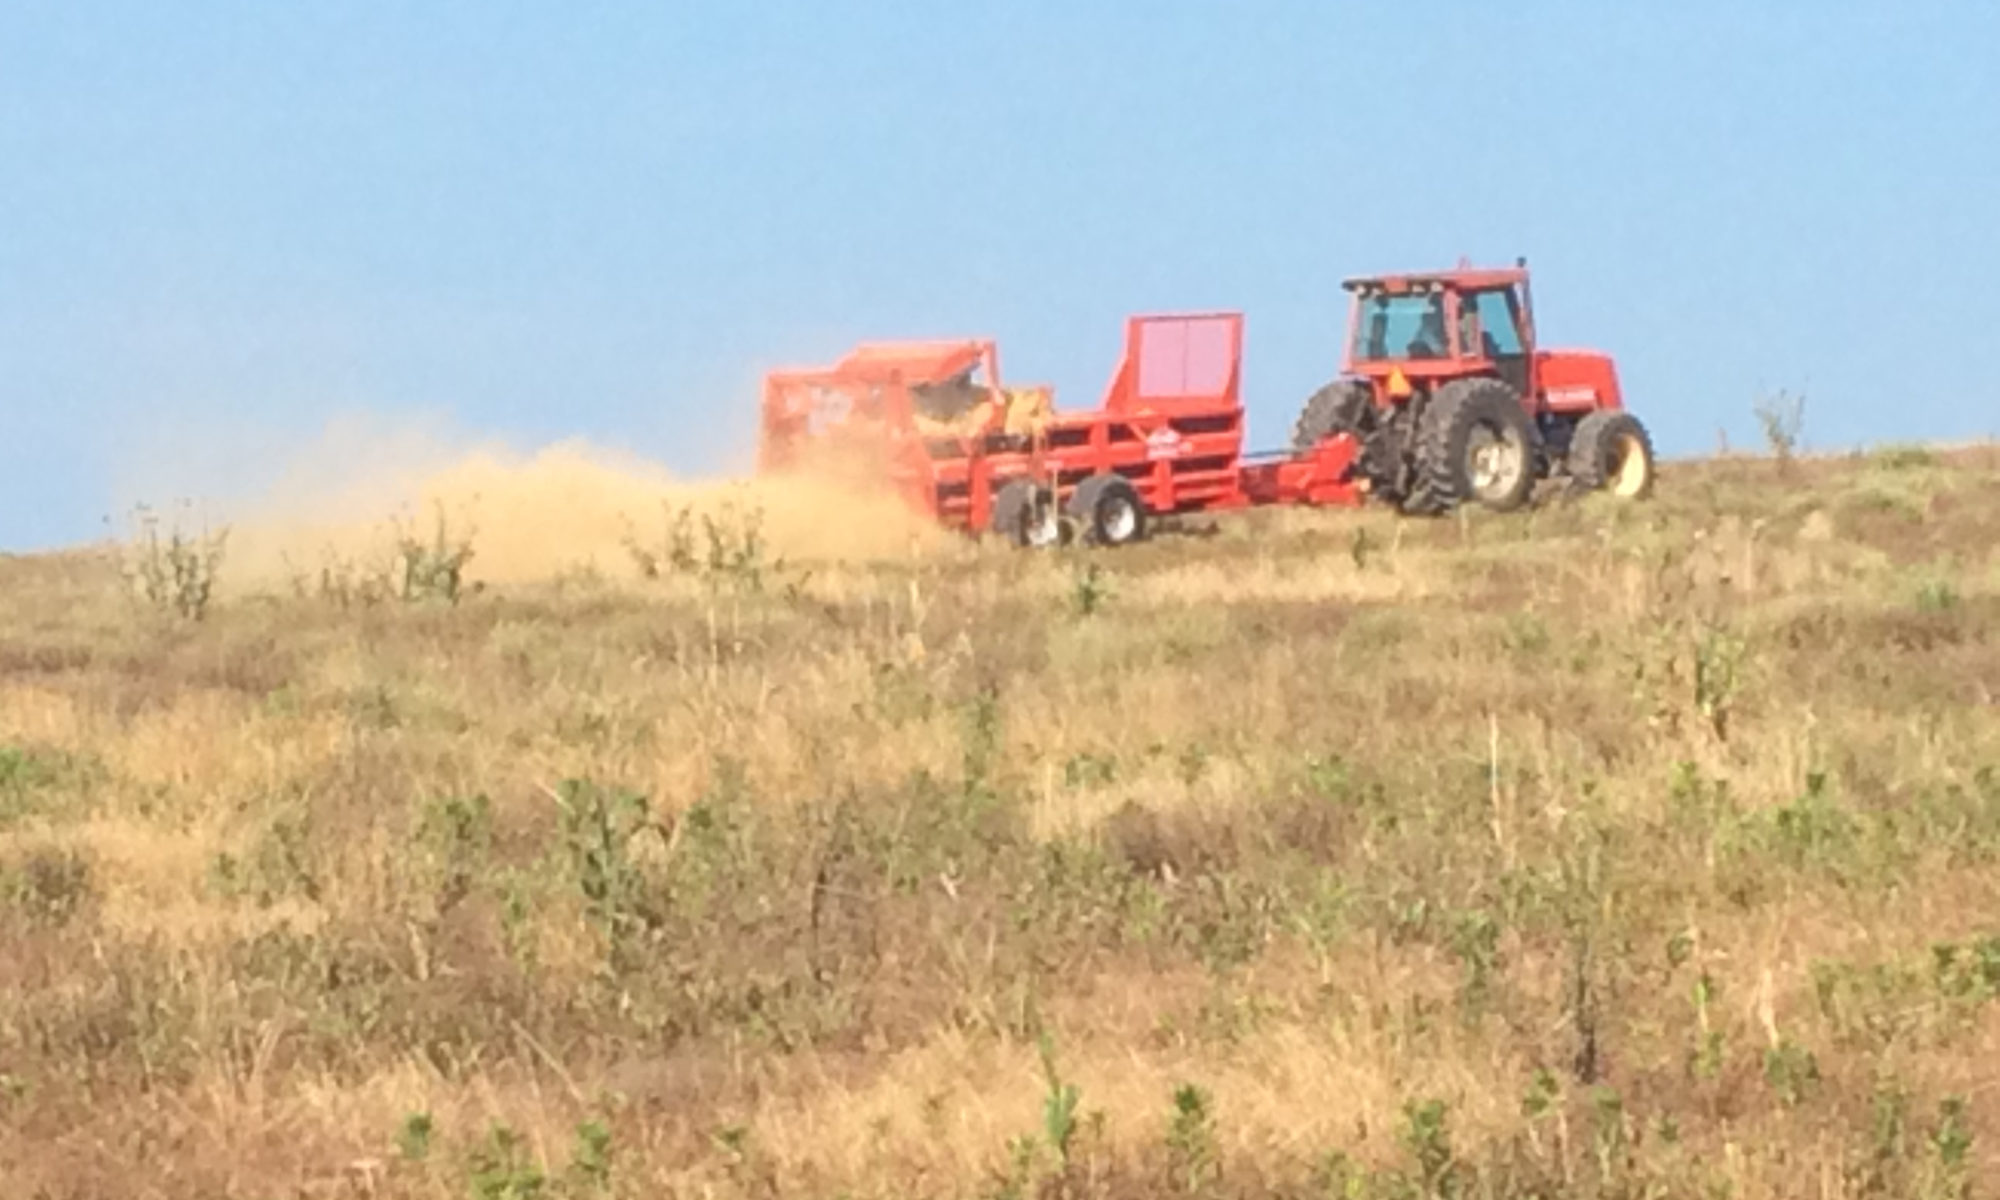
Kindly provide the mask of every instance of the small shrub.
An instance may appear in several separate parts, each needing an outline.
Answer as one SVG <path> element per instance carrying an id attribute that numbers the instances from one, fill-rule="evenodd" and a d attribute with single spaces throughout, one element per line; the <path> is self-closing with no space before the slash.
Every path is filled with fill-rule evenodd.
<path id="1" fill-rule="evenodd" d="M 74 849 L 43 846 L 29 851 L 20 863 L 0 864 L 0 898 L 33 921 L 51 925 L 65 924 L 95 897 L 90 861 Z"/>
<path id="2" fill-rule="evenodd" d="M 1917 589 L 1916 606 L 1919 611 L 1929 613 L 1946 613 L 1958 608 L 1961 600 L 1959 591 L 1949 579 L 1935 578 L 1923 581 Z"/>
<path id="3" fill-rule="evenodd" d="M 1689 1058 L 1689 1071 L 1696 1079 L 1711 1080 L 1718 1077 L 1726 1061 L 1726 1045 L 1723 1033 L 1713 1027 L 1711 1014 L 1718 997 L 1719 986 L 1708 973 L 1702 972 L 1692 990 L 1692 999 L 1697 1021 L 1697 1042 Z"/>
<path id="4" fill-rule="evenodd" d="M 1811 1052 L 1788 1041 L 1782 1041 L 1766 1050 L 1764 1061 L 1764 1076 L 1767 1083 L 1786 1107 L 1796 1107 L 1816 1088 L 1820 1080 L 1820 1072 L 1816 1058 Z"/>
<path id="5" fill-rule="evenodd" d="M 56 779 L 56 771 L 46 759 L 28 750 L 12 746 L 0 746 L 0 791 L 25 791 L 48 785 Z"/>
<path id="6" fill-rule="evenodd" d="M 1800 446 L 1804 427 L 1805 397 L 1782 390 L 1774 394 L 1761 397 L 1753 408 L 1767 447 L 1773 456 L 1784 464 L 1791 460 Z"/>
<path id="7" fill-rule="evenodd" d="M 418 837 L 438 878 L 438 910 L 443 911 L 455 905 L 469 893 L 480 865 L 492 844 L 492 821 L 490 800 L 482 794 L 471 798 L 449 797 L 427 803 L 419 821 Z"/>
<path id="8" fill-rule="evenodd" d="M 1452 952 L 1460 959 L 1463 970 L 1461 998 L 1465 1014 L 1470 1018 L 1482 1011 L 1490 995 L 1492 978 L 1500 963 L 1499 943 L 1501 927 L 1491 913 L 1476 911 L 1459 916 L 1452 927 L 1450 938 Z"/>
<path id="9" fill-rule="evenodd" d="M 665 515 L 665 530 L 659 545 L 654 546 L 643 543 L 634 532 L 628 530 L 624 545 L 641 576 L 646 579 L 659 579 L 671 573 L 696 574 L 700 562 L 695 553 L 694 512 L 691 507 L 677 508 L 670 504 L 663 504 Z"/>
<path id="10" fill-rule="evenodd" d="M 217 853 L 210 863 L 209 885 L 216 894 L 226 898 L 247 898 L 265 908 L 286 897 L 296 894 L 315 901 L 320 893 L 319 882 L 308 857 L 312 839 L 307 812 L 291 808 L 273 817 L 243 857 L 226 851 Z"/>
<path id="11" fill-rule="evenodd" d="M 1825 772 L 1809 773 L 1804 791 L 1791 802 L 1772 810 L 1769 830 L 1774 858 L 1797 869 L 1817 868 L 1837 870 L 1849 860 L 1848 852 L 1861 833 L 1856 817 L 1832 795 Z"/>
<path id="12" fill-rule="evenodd" d="M 1081 789 L 1094 789 L 1111 785 L 1117 778 L 1117 760 L 1110 756 L 1085 752 L 1073 756 L 1064 762 L 1064 781 L 1067 787 Z"/>
<path id="13" fill-rule="evenodd" d="M 990 1195 L 993 1200 L 1026 1200 L 1037 1174 L 1038 1143 L 1032 1135 L 1021 1135 L 1008 1141 L 1008 1164 Z"/>
<path id="14" fill-rule="evenodd" d="M 1376 547 L 1375 539 L 1366 525 L 1357 524 L 1350 539 L 1349 554 L 1354 567 L 1358 570 L 1366 569 Z"/>
<path id="15" fill-rule="evenodd" d="M 609 1129 L 601 1120 L 591 1119 L 579 1124 L 575 1132 L 575 1144 L 571 1154 L 569 1174 L 590 1192 L 603 1193 L 609 1189 L 612 1169 L 611 1147 L 612 1139 Z"/>
<path id="16" fill-rule="evenodd" d="M 1669 967 L 1676 969 L 1688 962 L 1694 952 L 1694 939 L 1689 931 L 1681 930 L 1672 935 L 1668 940 L 1665 947 L 1666 957 Z"/>
<path id="17" fill-rule="evenodd" d="M 1744 665 L 1748 650 L 1746 640 L 1725 629 L 1713 627 L 1702 634 L 1695 646 L 1693 682 L 1695 708 L 1719 741 L 1728 740 L 1731 721 L 1741 691 Z"/>
<path id="18" fill-rule="evenodd" d="M 1422 1196 L 1429 1199 L 1457 1195 L 1455 1175 L 1456 1157 L 1450 1143 L 1448 1124 L 1448 1107 L 1443 1100 L 1408 1101 L 1404 1107 L 1404 1124 L 1400 1138 L 1416 1169 Z"/>
<path id="19" fill-rule="evenodd" d="M 456 606 L 464 590 L 464 570 L 474 555 L 471 531 L 455 533 L 450 529 L 442 504 L 436 507 L 434 528 L 428 539 L 419 536 L 410 528 L 400 528 L 396 541 L 397 570 L 394 582 L 396 593 L 406 604 L 438 600 Z"/>
<path id="20" fill-rule="evenodd" d="M 1553 642 L 1553 635 L 1542 618 L 1534 613 L 1516 613 L 1509 615 L 1501 635 L 1501 642 L 1508 649 L 1524 655 L 1538 657 L 1546 654 Z"/>
<path id="21" fill-rule="evenodd" d="M 1631 1139 L 1627 1127 L 1627 1118 L 1623 1097 L 1612 1087 L 1597 1087 L 1592 1094 L 1592 1139 L 1598 1174 L 1600 1194 L 1616 1194 L 1618 1181 L 1630 1172 Z"/>
<path id="22" fill-rule="evenodd" d="M 48 754 L 14 746 L 0 745 L 0 827 L 45 811 L 46 792 L 56 786 L 75 766 L 66 756 Z"/>
<path id="23" fill-rule="evenodd" d="M 1811 972 L 1818 1009 L 1838 1044 L 1876 1051 L 1915 1030 L 1929 1014 L 1921 973 L 1888 962 L 1864 966 L 1835 960 L 1813 962 Z"/>
<path id="24" fill-rule="evenodd" d="M 1921 1193 L 1923 1200 L 1964 1200 L 1971 1195 L 1973 1133 L 1967 1121 L 1966 1100 L 1954 1095 L 1941 1102 L 1936 1126 L 1929 1137 L 1931 1156 L 1926 1184 Z"/>
<path id="25" fill-rule="evenodd" d="M 713 511 L 699 511 L 692 506 L 663 505 L 664 522 L 661 536 L 648 541 L 629 528 L 623 543 L 642 579 L 688 578 L 709 589 L 761 594 L 774 582 L 782 582 L 787 599 L 801 594 L 807 576 L 790 568 L 782 557 L 774 557 L 763 532 L 764 512 L 757 506 L 743 506 L 726 501 Z"/>
<path id="26" fill-rule="evenodd" d="M 1112 597 L 1113 593 L 1109 575 L 1096 562 L 1089 562 L 1076 574 L 1072 585 L 1070 599 L 1071 608 L 1080 617 L 1090 617 L 1099 613 Z"/>
<path id="27" fill-rule="evenodd" d="M 1871 1097 L 1867 1146 L 1846 1171 L 1853 1193 L 1871 1200 L 1900 1200 L 1911 1193 L 1907 1183 L 1910 1156 L 1908 1129 L 1909 1096 L 1900 1088 L 1884 1082 L 1878 1085 Z"/>
<path id="28" fill-rule="evenodd" d="M 533 1162 L 520 1135 L 504 1124 L 491 1127 L 486 1144 L 473 1153 L 469 1184 L 476 1200 L 536 1200 L 544 1194 L 546 1178 L 540 1167 Z"/>
<path id="29" fill-rule="evenodd" d="M 293 563 L 289 555 L 283 556 L 295 599 L 323 601 L 343 611 L 358 608 L 374 608 L 397 597 L 400 558 L 367 562 L 344 557 L 328 549 L 316 569 L 301 567 Z"/>
<path id="30" fill-rule="evenodd" d="M 1043 1106 L 1043 1135 L 1047 1143 L 1054 1151 L 1061 1169 L 1067 1171 L 1071 1164 L 1072 1147 L 1077 1128 L 1077 1115 L 1080 1093 L 1075 1084 L 1064 1081 L 1057 1070 L 1052 1039 L 1045 1031 L 1038 1040 L 1046 1088 Z"/>
<path id="31" fill-rule="evenodd" d="M 434 1129 L 433 1119 L 428 1112 L 416 1112 L 407 1116 L 398 1130 L 396 1143 L 399 1155 L 405 1160 L 411 1162 L 423 1162 L 428 1156 Z"/>
<path id="32" fill-rule="evenodd" d="M 228 536 L 227 528 L 212 531 L 204 526 L 199 533 L 184 532 L 178 521 L 162 536 L 160 519 L 149 507 L 141 505 L 134 512 L 132 533 L 122 550 L 119 568 L 129 590 L 147 604 L 196 622 L 204 618 L 211 603 Z"/>
<path id="33" fill-rule="evenodd" d="M 2000 934 L 1978 938 L 1967 945 L 1941 943 L 1932 947 L 1933 981 L 1938 994 L 1947 1001 L 1977 1006 L 2000 996 Z"/>
<path id="34" fill-rule="evenodd" d="M 635 793 L 605 789 L 583 780 L 568 780 L 558 791 L 563 841 L 575 882 L 584 897 L 588 916 L 616 945 L 630 934 L 656 923 L 646 899 L 644 879 L 633 857 L 633 841 L 644 834 L 659 832 L 646 797 Z"/>
<path id="35" fill-rule="evenodd" d="M 1533 1121 L 1543 1120 L 1555 1111 L 1561 1100 L 1561 1087 L 1554 1073 L 1544 1068 L 1537 1070 L 1523 1096 L 1521 1107 L 1522 1115 Z"/>
<path id="36" fill-rule="evenodd" d="M 1912 445 L 1904 446 L 1891 445 L 1880 448 L 1870 456 L 1870 462 L 1888 471 L 1904 471 L 1931 467 L 1937 465 L 1938 460 L 1935 454 L 1925 447 Z"/>
<path id="37" fill-rule="evenodd" d="M 1171 1187 L 1180 1194 L 1199 1195 L 1204 1193 L 1220 1178 L 1220 1153 L 1208 1094 L 1196 1085 L 1188 1082 L 1177 1089 L 1173 1098 L 1174 1109 L 1166 1137 Z"/>

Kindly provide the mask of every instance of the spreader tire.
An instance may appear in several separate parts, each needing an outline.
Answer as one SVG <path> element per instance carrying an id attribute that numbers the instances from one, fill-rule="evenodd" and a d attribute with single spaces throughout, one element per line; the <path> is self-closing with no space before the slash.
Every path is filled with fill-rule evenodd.
<path id="1" fill-rule="evenodd" d="M 991 529 L 1019 547 L 1040 549 L 1058 544 L 1061 539 L 1061 525 L 1056 507 L 1047 490 L 1026 479 L 1014 479 L 1003 485 L 994 495 L 992 506 Z"/>
<path id="2" fill-rule="evenodd" d="M 1308 451 L 1327 438 L 1342 432 L 1351 433 L 1363 440 L 1373 401 L 1366 385 L 1348 381 L 1335 381 L 1320 389 L 1307 400 L 1295 423 L 1292 440 L 1293 450 Z"/>
<path id="3" fill-rule="evenodd" d="M 1534 486 L 1537 449 L 1534 428 L 1513 389 L 1497 379 L 1483 378 L 1452 381 L 1440 387 L 1431 397 L 1419 423 L 1416 450 L 1417 485 L 1405 503 L 1406 511 L 1439 514 L 1471 501 L 1501 512 L 1516 510 L 1526 502 Z"/>
<path id="4" fill-rule="evenodd" d="M 1654 451 L 1648 432 L 1637 418 L 1622 410 L 1599 410 L 1582 417 L 1573 432 L 1566 466 L 1574 486 L 1580 490 L 1605 490 L 1622 499 L 1639 499 L 1650 495 L 1654 482 Z"/>
<path id="5" fill-rule="evenodd" d="M 1113 474 L 1098 474 L 1085 479 L 1073 492 L 1065 509 L 1089 544 L 1108 546 L 1126 545 L 1142 540 L 1147 534 L 1148 516 L 1143 500 L 1129 480 Z"/>

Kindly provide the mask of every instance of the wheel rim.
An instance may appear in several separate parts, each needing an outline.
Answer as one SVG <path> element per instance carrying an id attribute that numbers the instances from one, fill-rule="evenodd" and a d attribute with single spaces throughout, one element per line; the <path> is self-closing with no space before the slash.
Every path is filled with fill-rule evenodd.
<path id="1" fill-rule="evenodd" d="M 1101 528 L 1104 540 L 1109 543 L 1116 544 L 1125 542 L 1135 534 L 1138 523 L 1137 510 L 1126 497 L 1114 496 L 1106 499 L 1101 510 Z"/>
<path id="2" fill-rule="evenodd" d="M 1510 496 L 1518 485 L 1525 471 L 1525 447 L 1517 430 L 1475 426 L 1468 441 L 1467 452 L 1470 479 L 1473 492 L 1483 500 Z"/>
<path id="3" fill-rule="evenodd" d="M 1634 435 L 1626 434 L 1617 439 L 1611 450 L 1612 460 L 1610 473 L 1613 495 L 1623 498 L 1631 498 L 1643 491 L 1650 473 L 1650 465 L 1640 440 Z"/>
<path id="4" fill-rule="evenodd" d="M 1023 523 L 1023 540 L 1028 547 L 1038 549 L 1049 547 L 1059 543 L 1061 534 L 1060 519 L 1053 504 L 1038 499 L 1031 507 Z"/>

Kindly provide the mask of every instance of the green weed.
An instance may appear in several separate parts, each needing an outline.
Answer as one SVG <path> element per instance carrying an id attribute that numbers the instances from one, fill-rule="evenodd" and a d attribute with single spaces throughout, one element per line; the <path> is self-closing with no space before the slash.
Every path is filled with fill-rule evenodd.
<path id="1" fill-rule="evenodd" d="M 1070 591 L 1070 607 L 1076 615 L 1087 618 L 1098 614 L 1112 598 L 1114 593 L 1111 577 L 1097 562 L 1087 562 L 1075 576 Z"/>
<path id="2" fill-rule="evenodd" d="M 143 504 L 134 511 L 132 531 L 121 551 L 120 565 L 128 590 L 147 604 L 196 622 L 207 616 L 225 551 L 229 530 L 201 528 L 198 532 L 185 532 L 177 520 L 162 537 L 160 517 Z"/>
<path id="3" fill-rule="evenodd" d="M 612 1136 L 609 1129 L 601 1120 L 591 1119 L 578 1124 L 575 1133 L 575 1143 L 570 1157 L 569 1174 L 585 1194 L 604 1194 L 610 1189 L 612 1169 Z"/>
<path id="4" fill-rule="evenodd" d="M 604 788 L 584 780 L 566 780 L 556 793 L 561 819 L 562 840 L 573 879 L 584 900 L 588 916 L 614 947 L 623 945 L 629 937 L 657 924 L 658 918 L 647 897 L 646 881 L 634 858 L 634 840 L 659 833 L 646 797 L 632 792 Z"/>
<path id="5" fill-rule="evenodd" d="M 1173 1111 L 1165 1138 L 1170 1188 L 1178 1194 L 1196 1196 L 1207 1194 L 1220 1179 L 1221 1161 L 1209 1094 L 1196 1085 L 1186 1082 L 1173 1095 Z"/>
<path id="6" fill-rule="evenodd" d="M 1420 1196 L 1428 1200 L 1448 1200 L 1461 1194 L 1458 1161 L 1450 1140 L 1448 1107 L 1443 1100 L 1433 1099 L 1406 1102 L 1403 1110 L 1404 1122 L 1400 1135 L 1401 1144 L 1415 1166 Z"/>
<path id="7" fill-rule="evenodd" d="M 1065 1172 L 1070 1169 L 1073 1143 L 1077 1130 L 1077 1115 L 1080 1093 L 1075 1084 L 1063 1081 L 1057 1068 L 1053 1041 L 1045 1030 L 1038 1041 L 1046 1089 L 1042 1110 L 1043 1138 L 1055 1153 L 1060 1167 Z"/>
<path id="8" fill-rule="evenodd" d="M 663 504 L 664 523 L 661 535 L 649 541 L 628 529 L 624 545 L 640 576 L 646 580 L 690 579 L 709 589 L 753 594 L 765 592 L 773 582 L 782 582 L 787 596 L 796 597 L 804 586 L 807 574 L 791 569 L 782 557 L 774 555 L 763 530 L 764 510 L 725 501 L 714 511 L 698 510 L 692 505 Z"/>
<path id="9" fill-rule="evenodd" d="M 94 873 L 89 859 L 74 849 L 40 845 L 30 850 L 18 861 L 0 862 L 0 901 L 36 923 L 58 926 L 68 923 L 90 904 L 95 897 Z"/>
<path id="10" fill-rule="evenodd" d="M 456 606 L 465 590 L 464 571 L 474 556 L 473 532 L 469 530 L 452 531 L 441 503 L 436 508 L 433 526 L 428 538 L 419 536 L 411 526 L 399 527 L 396 538 L 396 573 L 393 580 L 394 593 L 406 603 L 437 601 Z"/>
<path id="11" fill-rule="evenodd" d="M 470 1188 L 476 1200 L 540 1200 L 548 1179 L 529 1154 L 524 1140 L 517 1132 L 502 1123 L 491 1127 L 485 1144 L 474 1151 L 469 1178 Z"/>
<path id="12" fill-rule="evenodd" d="M 423 1112 L 409 1114 L 398 1129 L 396 1143 L 399 1155 L 405 1160 L 411 1162 L 422 1162 L 428 1157 L 434 1131 L 434 1123 L 430 1114 Z"/>
<path id="13" fill-rule="evenodd" d="M 1759 398 L 1752 408 L 1768 450 L 1780 463 L 1789 463 L 1799 448 L 1803 437 L 1806 400 L 1804 395 L 1781 390 Z"/>
<path id="14" fill-rule="evenodd" d="M 1820 1083 L 1820 1071 L 1816 1057 L 1809 1051 L 1789 1041 L 1781 1041 L 1766 1050 L 1763 1066 L 1765 1081 L 1786 1107 L 1798 1106 Z"/>

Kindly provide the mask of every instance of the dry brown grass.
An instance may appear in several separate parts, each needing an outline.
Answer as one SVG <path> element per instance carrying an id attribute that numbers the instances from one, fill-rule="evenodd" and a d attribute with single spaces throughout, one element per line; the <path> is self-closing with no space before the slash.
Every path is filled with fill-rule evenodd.
<path id="1" fill-rule="evenodd" d="M 611 531 L 644 480 L 600 485 L 568 459 L 530 466 L 547 490 L 482 517 L 489 575 L 457 604 L 380 601 L 270 573 L 266 540 L 198 623 L 136 607 L 93 555 L 0 561 L 0 1194 L 26 1197 L 767 1195 L 1962 1196 L 2000 1169 L 2000 553 L 2000 454 L 1983 448 L 1822 460 L 1674 464 L 1646 506 L 1554 502 L 1525 515 L 1411 523 L 1377 513 L 1256 513 L 1123 552 L 1027 556 L 866 529 L 814 556 L 810 505 L 768 527 L 811 568 L 747 564 L 640 579 Z M 1067 1161 L 1049 1143 L 1040 1037 L 1081 1099 Z M 594 570 L 548 558 L 567 500 Z M 587 1121 L 609 1132 L 608 1172 L 572 1165 Z M 1191 1083 L 1206 1099 L 1173 1133 L 1176 1091 Z M 432 1129 L 420 1158 L 403 1130 L 420 1115 Z"/>

